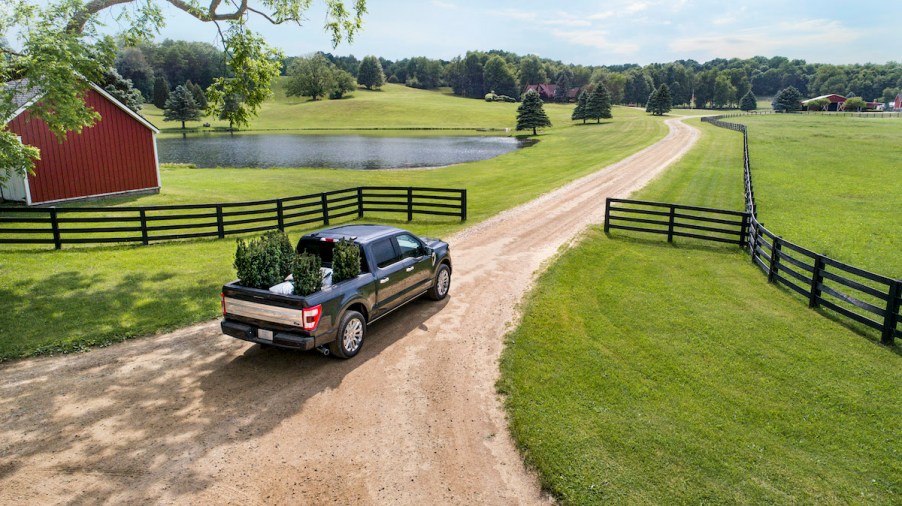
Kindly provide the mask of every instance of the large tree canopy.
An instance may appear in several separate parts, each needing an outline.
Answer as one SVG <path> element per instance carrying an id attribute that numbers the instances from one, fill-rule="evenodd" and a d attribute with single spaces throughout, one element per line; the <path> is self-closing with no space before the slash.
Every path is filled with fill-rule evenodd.
<path id="1" fill-rule="evenodd" d="M 98 17 L 107 10 L 127 23 L 121 39 L 132 45 L 152 38 L 165 24 L 161 3 L 165 1 L 192 17 L 215 26 L 226 53 L 229 76 L 217 78 L 208 90 L 209 111 L 216 112 L 225 106 L 225 96 L 242 96 L 239 112 L 232 117 L 237 124 L 246 124 L 269 94 L 273 79 L 278 76 L 282 55 L 246 26 L 247 20 L 254 15 L 274 24 L 293 23 L 300 25 L 314 0 L 242 0 L 234 1 L 210 0 L 209 4 L 196 0 L 54 0 L 45 5 L 36 5 L 30 0 L 6 0 L 6 6 L 0 12 L 0 39 L 16 34 L 15 42 L 0 46 L 0 78 L 4 83 L 16 81 L 18 86 L 0 86 L 0 115 L 6 120 L 19 109 L 20 101 L 16 99 L 24 94 L 39 94 L 41 99 L 28 107 L 33 117 L 41 119 L 62 140 L 69 131 L 79 132 L 97 122 L 99 115 L 82 101 L 90 82 L 102 82 L 104 74 L 115 64 L 115 45 L 112 37 L 98 33 Z M 366 11 L 364 0 L 324 0 L 327 12 L 324 26 L 335 45 L 345 39 L 351 40 L 362 27 L 362 16 Z M 12 172 L 32 171 L 38 152 L 33 147 L 23 146 L 7 128 L 4 123 L 0 130 L 0 158 L 6 170 L 0 169 L 0 182 Z"/>

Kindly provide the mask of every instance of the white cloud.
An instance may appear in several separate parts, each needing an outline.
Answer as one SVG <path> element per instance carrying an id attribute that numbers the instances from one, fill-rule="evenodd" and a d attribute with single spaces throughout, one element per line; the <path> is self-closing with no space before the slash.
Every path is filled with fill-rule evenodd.
<path id="1" fill-rule="evenodd" d="M 713 33 L 676 39 L 669 45 L 672 51 L 682 54 L 690 53 L 703 54 L 714 57 L 733 57 L 746 58 L 757 55 L 792 53 L 798 53 L 805 48 L 814 48 L 825 45 L 834 46 L 851 42 L 862 36 L 858 31 L 845 27 L 839 21 L 822 19 L 811 19 L 794 22 L 784 22 L 777 24 L 720 33 Z"/>
<path id="2" fill-rule="evenodd" d="M 514 9 L 505 9 L 503 10 L 495 10 L 489 11 L 490 15 L 521 21 L 536 21 L 539 17 L 536 12 L 522 11 Z"/>
<path id="3" fill-rule="evenodd" d="M 552 35 L 558 38 L 566 41 L 572 44 L 590 47 L 603 50 L 622 55 L 636 53 L 639 49 L 638 45 L 627 43 L 615 43 L 608 40 L 606 33 L 600 30 L 564 30 L 556 29 L 552 31 Z"/>

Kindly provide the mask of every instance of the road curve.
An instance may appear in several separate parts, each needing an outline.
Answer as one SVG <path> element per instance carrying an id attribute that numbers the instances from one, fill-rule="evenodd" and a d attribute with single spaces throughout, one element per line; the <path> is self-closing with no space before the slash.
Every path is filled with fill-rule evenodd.
<path id="1" fill-rule="evenodd" d="M 625 196 L 643 185 L 686 152 L 697 139 L 699 132 L 676 118 L 667 120 L 670 132 L 663 140 L 624 160 L 450 237 L 455 264 L 451 296 L 440 304 L 423 300 L 371 327 L 365 347 L 354 360 L 339 361 L 312 353 L 305 354 L 268 350 L 221 335 L 217 322 L 207 322 L 164 335 L 125 342 L 89 353 L 20 361 L 0 367 L 0 503 L 171 503 L 504 504 L 549 503 L 536 478 L 524 465 L 508 433 L 502 402 L 495 390 L 504 335 L 518 319 L 516 308 L 543 265 L 589 225 L 602 222 L 604 197 Z"/>

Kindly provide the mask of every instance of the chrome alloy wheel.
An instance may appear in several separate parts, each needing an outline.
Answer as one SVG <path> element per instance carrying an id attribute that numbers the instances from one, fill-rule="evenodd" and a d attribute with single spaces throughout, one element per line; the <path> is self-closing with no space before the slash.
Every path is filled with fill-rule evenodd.
<path id="1" fill-rule="evenodd" d="M 354 318 L 349 321 L 345 327 L 342 339 L 344 351 L 347 353 L 351 354 L 355 353 L 360 346 L 363 336 L 363 324 L 358 318 Z"/>
<path id="2" fill-rule="evenodd" d="M 450 283 L 450 272 L 446 269 L 442 269 L 439 275 L 437 282 L 437 292 L 440 297 L 444 297 L 447 293 L 449 289 Z"/>

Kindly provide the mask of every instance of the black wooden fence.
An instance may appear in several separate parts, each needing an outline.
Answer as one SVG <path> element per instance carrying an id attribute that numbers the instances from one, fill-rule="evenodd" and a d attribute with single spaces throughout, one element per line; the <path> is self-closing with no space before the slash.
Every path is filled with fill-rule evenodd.
<path id="1" fill-rule="evenodd" d="M 627 230 L 667 235 L 668 242 L 672 242 L 674 237 L 686 237 L 733 244 L 745 248 L 748 235 L 749 217 L 748 213 L 693 206 L 689 206 L 666 203 L 610 198 L 606 199 L 604 231 L 608 233 L 611 229 Z"/>
<path id="2" fill-rule="evenodd" d="M 781 284 L 805 297 L 811 307 L 828 309 L 844 317 L 881 332 L 881 342 L 890 346 L 896 337 L 902 337 L 902 280 L 894 279 L 843 263 L 785 240 L 767 229 L 758 221 L 750 167 L 747 129 L 745 125 L 721 121 L 724 116 L 701 118 L 704 122 L 743 133 L 745 201 L 745 213 L 664 203 L 612 199 L 607 199 L 605 211 L 605 233 L 612 229 L 619 229 L 667 235 L 670 242 L 675 237 L 688 237 L 705 240 L 733 243 L 749 251 L 752 260 L 767 276 L 769 282 Z"/>
<path id="3" fill-rule="evenodd" d="M 380 187 L 368 186 L 285 198 L 246 202 L 134 207 L 64 207 L 36 208 L 0 207 L 0 244 L 52 244 L 58 250 L 65 244 L 110 243 L 148 243 L 180 239 L 214 237 L 223 238 L 227 236 L 318 223 L 326 225 L 339 218 L 354 216 L 362 219 L 367 212 L 401 214 L 411 221 L 415 215 L 452 216 L 465 221 L 467 217 L 467 191 L 463 189 L 412 187 Z"/>

